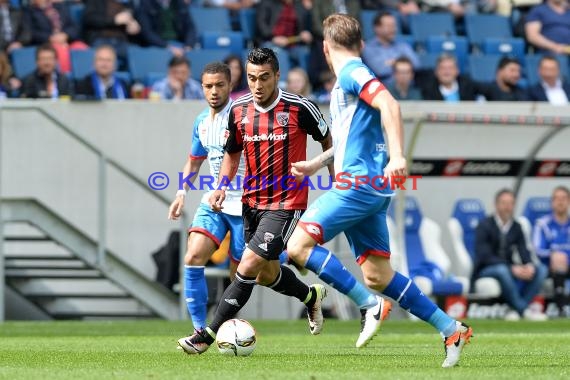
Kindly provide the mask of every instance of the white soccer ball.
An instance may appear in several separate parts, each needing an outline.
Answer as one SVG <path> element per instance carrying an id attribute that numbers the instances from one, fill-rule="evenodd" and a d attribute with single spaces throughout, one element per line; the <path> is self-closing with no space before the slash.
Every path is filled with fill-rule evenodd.
<path id="1" fill-rule="evenodd" d="M 256 332 L 252 325 L 248 322 L 242 319 L 230 319 L 222 324 L 217 333 L 216 339 L 216 343 L 220 352 L 225 355 L 238 356 L 248 356 L 253 352 L 256 346 Z"/>

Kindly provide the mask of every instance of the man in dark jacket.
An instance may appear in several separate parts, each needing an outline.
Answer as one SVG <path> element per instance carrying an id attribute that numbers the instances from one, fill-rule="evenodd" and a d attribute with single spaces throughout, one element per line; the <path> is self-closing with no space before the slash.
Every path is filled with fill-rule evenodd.
<path id="1" fill-rule="evenodd" d="M 500 59 L 497 66 L 495 81 L 485 85 L 481 84 L 479 85 L 481 94 L 489 101 L 523 101 L 527 100 L 527 92 L 517 84 L 521 78 L 521 63 L 514 57 L 505 56 Z"/>
<path id="2" fill-rule="evenodd" d="M 442 100 L 447 102 L 470 101 L 476 100 L 477 90 L 476 84 L 467 76 L 460 75 L 457 60 L 453 55 L 445 53 L 438 57 L 434 74 L 435 78 L 432 80 L 427 80 L 425 85 L 422 90 L 422 95 L 424 100 Z"/>
<path id="3" fill-rule="evenodd" d="M 562 79 L 560 74 L 560 62 L 553 56 L 546 55 L 542 57 L 539 62 L 538 66 L 539 82 L 528 88 L 528 96 L 530 101 L 547 101 L 551 104 L 556 105 L 566 105 L 570 100 L 570 84 Z"/>
<path id="4" fill-rule="evenodd" d="M 32 32 L 29 24 L 25 23 L 23 19 L 23 14 L 21 10 L 11 6 L 9 0 L 0 0 L 0 14 L 5 15 L 0 18 L 0 49 L 9 53 L 13 50 L 20 48 L 25 45 L 29 44 L 32 36 Z"/>
<path id="5" fill-rule="evenodd" d="M 38 47 L 36 51 L 36 70 L 24 78 L 21 92 L 21 97 L 30 98 L 50 98 L 55 99 L 71 95 L 71 87 L 70 82 L 65 75 L 61 74 L 56 68 L 57 60 L 57 54 L 52 45 L 48 43 Z"/>
<path id="6" fill-rule="evenodd" d="M 539 292 L 548 272 L 547 268 L 543 264 L 533 264 L 521 226 L 513 218 L 515 199 L 513 191 L 508 189 L 503 189 L 498 192 L 495 198 L 496 213 L 481 221 L 476 229 L 475 250 L 475 263 L 474 278 L 492 277 L 497 279 L 500 284 L 503 298 L 515 311 L 507 313 L 505 318 L 509 320 L 519 320 L 521 316 L 529 320 L 546 320 L 547 316 L 543 313 L 528 308 L 531 301 Z M 518 289 L 521 281 L 523 285 L 522 291 Z M 519 259 L 515 258 L 515 252 L 518 252 Z"/>
<path id="7" fill-rule="evenodd" d="M 189 13 L 188 1 L 184 0 L 141 0 L 135 15 L 141 27 L 141 32 L 140 36 L 142 44 L 149 46 L 153 46 L 165 48 L 169 47 L 174 54 L 178 55 L 182 55 L 185 50 L 189 50 L 193 48 L 196 42 L 196 34 L 195 27 Z M 181 46 L 172 45 L 171 41 L 174 41 Z"/>

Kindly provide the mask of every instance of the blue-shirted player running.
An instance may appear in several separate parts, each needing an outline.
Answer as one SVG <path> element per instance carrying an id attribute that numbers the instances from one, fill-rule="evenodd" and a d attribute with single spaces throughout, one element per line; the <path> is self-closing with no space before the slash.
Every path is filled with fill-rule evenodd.
<path id="1" fill-rule="evenodd" d="M 338 290 L 346 294 L 354 279 L 346 274 L 346 270 L 334 255 L 321 245 L 344 231 L 368 286 L 394 299 L 404 309 L 437 328 L 444 338 L 446 356 L 442 367 L 453 367 L 458 363 L 463 346 L 468 342 L 472 334 L 472 328 L 451 318 L 440 309 L 408 278 L 394 271 L 390 264 L 389 236 L 387 227 L 386 214 L 393 191 L 383 183 L 365 184 L 366 180 L 381 175 L 388 177 L 406 175 L 406 162 L 403 151 L 403 128 L 399 105 L 367 66 L 363 64 L 360 55 L 362 45 L 360 25 L 356 19 L 347 15 L 335 14 L 324 20 L 323 27 L 325 56 L 338 79 L 332 91 L 330 109 L 332 122 L 333 148 L 314 159 L 293 164 L 292 171 L 299 179 L 307 175 L 311 175 L 334 159 L 335 171 L 352 180 L 352 186 L 332 189 L 317 199 L 302 216 L 287 246 L 288 253 L 291 258 L 315 273 Z M 375 315 L 371 308 L 368 312 L 363 310 L 363 327 L 370 318 L 381 319 L 381 313 L 377 309 Z M 382 123 L 386 132 L 390 156 L 388 161 L 386 146 L 382 131 Z M 379 304 L 387 302 L 378 296 Z"/>

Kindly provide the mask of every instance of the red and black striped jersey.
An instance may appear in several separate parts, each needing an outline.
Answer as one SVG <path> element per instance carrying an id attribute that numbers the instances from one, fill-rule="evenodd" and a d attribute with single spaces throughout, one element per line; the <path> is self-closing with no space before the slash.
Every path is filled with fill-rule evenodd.
<path id="1" fill-rule="evenodd" d="M 246 173 L 242 183 L 244 191 L 242 201 L 253 208 L 272 210 L 303 210 L 307 208 L 308 186 L 291 186 L 291 163 L 306 160 L 307 135 L 311 135 L 315 141 L 321 141 L 327 137 L 329 129 L 318 106 L 306 98 L 280 90 L 276 99 L 266 110 L 255 103 L 251 94 L 238 98 L 233 104 L 228 120 L 229 136 L 224 150 L 232 154 L 243 150 L 246 162 Z"/>

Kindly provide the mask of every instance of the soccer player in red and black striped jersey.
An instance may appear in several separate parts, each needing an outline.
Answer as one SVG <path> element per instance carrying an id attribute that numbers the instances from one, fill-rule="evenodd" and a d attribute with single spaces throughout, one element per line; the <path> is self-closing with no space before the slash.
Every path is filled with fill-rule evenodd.
<path id="1" fill-rule="evenodd" d="M 246 159 L 246 175 L 243 180 L 244 193 L 242 199 L 246 247 L 233 282 L 224 292 L 211 324 L 189 336 L 178 341 L 180 347 L 189 354 L 200 354 L 207 350 L 222 323 L 231 318 L 246 304 L 256 283 L 265 285 L 280 293 L 295 297 L 307 305 L 310 331 L 313 335 L 320 334 L 323 322 L 321 303 L 327 292 L 324 286 L 319 284 L 308 286 L 298 279 L 292 270 L 277 261 L 308 202 L 308 187 L 296 184 L 290 173 L 291 163 L 306 160 L 307 135 L 320 142 L 324 151 L 333 146 L 328 127 L 318 107 L 303 97 L 282 91 L 278 88 L 279 74 L 279 63 L 274 52 L 267 48 L 256 48 L 249 53 L 246 68 L 248 83 L 251 93 L 235 100 L 228 121 L 229 135 L 220 172 L 219 187 L 210 198 L 210 205 L 214 211 L 222 211 L 225 194 L 225 188 L 236 174 L 242 153 Z M 328 171 L 333 174 L 332 165 Z"/>

